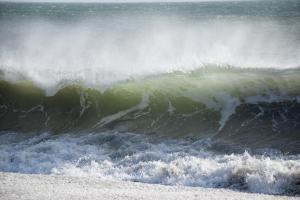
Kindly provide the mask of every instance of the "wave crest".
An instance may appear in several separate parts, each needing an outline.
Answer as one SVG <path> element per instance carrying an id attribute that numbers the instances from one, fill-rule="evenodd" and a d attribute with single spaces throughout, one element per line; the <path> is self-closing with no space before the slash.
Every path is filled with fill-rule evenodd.
<path id="1" fill-rule="evenodd" d="M 264 147 L 277 148 L 292 153 L 299 152 L 300 148 L 297 142 L 300 138 L 298 133 L 300 117 L 299 113 L 300 109 L 300 74 L 298 69 L 284 70 L 260 70 L 228 68 L 224 69 L 203 68 L 188 73 L 178 72 L 158 75 L 135 80 L 131 80 L 116 84 L 104 91 L 84 87 L 84 85 L 74 84 L 65 85 L 53 95 L 49 96 L 41 89 L 27 81 L 13 83 L 2 80 L 0 85 L 1 101 L 1 118 L 0 125 L 2 130 L 9 130 L 30 132 L 34 131 L 69 132 L 76 132 L 102 130 L 111 130 L 137 132 L 148 134 L 156 134 L 169 137 L 215 137 L 230 143 L 237 144 L 247 147 L 257 148 Z"/>

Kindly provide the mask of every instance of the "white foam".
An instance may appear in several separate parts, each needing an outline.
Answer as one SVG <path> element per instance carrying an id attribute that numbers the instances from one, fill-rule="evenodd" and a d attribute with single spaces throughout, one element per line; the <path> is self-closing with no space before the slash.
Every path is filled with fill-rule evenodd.
<path id="1" fill-rule="evenodd" d="M 144 94 L 142 99 L 140 103 L 137 105 L 126 110 L 121 111 L 111 115 L 107 116 L 103 118 L 97 123 L 92 127 L 94 128 L 101 127 L 111 122 L 121 118 L 122 117 L 134 111 L 141 111 L 147 107 L 148 105 L 149 100 L 149 96 L 148 94 Z"/>
<path id="2" fill-rule="evenodd" d="M 248 153 L 225 155 L 215 154 L 205 149 L 210 145 L 210 141 L 197 141 L 191 142 L 180 140 L 168 140 L 154 141 L 150 138 L 128 133 L 102 133 L 77 136 L 68 135 L 52 136 L 45 134 L 16 142 L 19 134 L 3 134 L 0 141 L 7 141 L 0 144 L 0 170 L 8 172 L 39 173 L 47 174 L 51 173 L 55 174 L 88 177 L 97 177 L 101 179 L 124 180 L 172 185 L 200 186 L 205 187 L 226 187 L 254 192 L 273 194 L 280 194 L 295 190 L 300 173 L 300 156 L 285 156 L 275 155 L 255 156 Z"/>

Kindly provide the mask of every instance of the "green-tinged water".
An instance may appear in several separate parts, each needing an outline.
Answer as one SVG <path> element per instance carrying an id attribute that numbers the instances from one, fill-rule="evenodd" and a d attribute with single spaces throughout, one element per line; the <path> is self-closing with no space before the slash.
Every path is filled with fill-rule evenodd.
<path id="1" fill-rule="evenodd" d="M 33 132 L 49 131 L 57 133 L 105 130 L 126 131 L 148 134 L 155 134 L 166 137 L 190 137 L 201 138 L 209 136 L 223 139 L 229 142 L 247 146 L 274 147 L 293 152 L 299 152 L 298 136 L 299 118 L 298 114 L 300 107 L 299 100 L 300 74 L 298 69 L 284 70 L 269 70 L 225 68 L 211 67 L 204 68 L 188 73 L 177 72 L 148 77 L 136 80 L 130 80 L 116 84 L 103 91 L 97 89 L 87 88 L 83 84 L 75 83 L 63 86 L 53 95 L 47 96 L 44 90 L 29 81 L 25 81 L 13 83 L 8 81 L 1 80 L 1 121 L 0 126 L 2 130 Z"/>
<path id="2" fill-rule="evenodd" d="M 48 174 L 141 182 L 153 184 L 178 185 L 198 187 L 225 188 L 249 192 L 282 195 L 300 195 L 300 157 L 300 0 L 276 0 L 242 1 L 222 1 L 163 3 L 20 3 L 0 2 L 0 172 Z"/>

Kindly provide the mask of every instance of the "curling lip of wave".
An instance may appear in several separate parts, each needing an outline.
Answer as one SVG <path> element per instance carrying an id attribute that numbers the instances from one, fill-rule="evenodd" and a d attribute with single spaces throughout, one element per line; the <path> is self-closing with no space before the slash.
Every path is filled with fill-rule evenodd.
<path id="1" fill-rule="evenodd" d="M 298 195 L 300 175 L 299 157 L 300 149 L 300 69 L 300 38 L 299 1 L 295 0 L 217 3 L 147 4 L 22 4 L 0 3 L 0 67 L 2 71 L 0 81 L 0 171 L 11 172 L 53 174 L 84 176 L 162 184 L 228 188 L 260 193 Z"/>
<path id="2" fill-rule="evenodd" d="M 213 20 L 209 23 L 200 20 L 199 22 L 188 21 L 173 23 L 166 19 L 157 17 L 142 24 L 128 16 L 128 25 L 123 24 L 122 18 L 113 23 L 121 23 L 115 28 L 104 19 L 93 20 L 89 19 L 73 24 L 37 19 L 22 22 L 13 20 L 8 22 L 4 21 L 0 31 L 0 69 L 10 74 L 19 73 L 45 88 L 55 87 L 61 80 L 81 80 L 90 86 L 99 87 L 132 78 L 142 77 L 175 71 L 189 71 L 194 70 L 209 63 L 213 65 L 226 65 L 248 68 L 295 68 L 300 66 L 300 45 L 299 41 L 300 29 L 297 24 L 292 28 L 276 21 L 266 22 L 251 21 L 251 20 L 233 22 L 228 20 L 220 21 Z"/>
<path id="3" fill-rule="evenodd" d="M 82 83 L 69 83 L 65 85 L 54 94 L 47 97 L 44 90 L 30 82 L 24 80 L 16 83 L 2 80 L 0 86 L 1 115 L 0 126 L 2 130 L 10 130 L 27 132 L 48 130 L 56 133 L 107 130 L 126 131 L 144 133 L 153 133 L 174 137 L 192 135 L 197 137 L 210 136 L 221 138 L 254 147 L 268 146 L 277 148 L 294 154 L 300 150 L 300 146 L 296 142 L 298 137 L 300 102 L 300 76 L 299 69 L 280 70 L 264 69 L 214 68 L 211 66 L 187 73 L 176 72 L 146 77 L 142 79 L 130 80 L 113 85 L 103 91 L 87 87 Z M 268 144 L 261 142 L 270 137 Z M 262 137 L 261 140 L 256 140 L 257 137 Z"/>

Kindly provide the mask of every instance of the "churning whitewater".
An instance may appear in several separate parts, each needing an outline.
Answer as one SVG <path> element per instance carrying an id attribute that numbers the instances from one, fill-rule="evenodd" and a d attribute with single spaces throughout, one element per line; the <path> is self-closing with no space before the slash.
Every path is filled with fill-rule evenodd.
<path id="1" fill-rule="evenodd" d="M 275 1 L 172 3 L 116 3 L 112 4 L 74 3 L 0 3 L 0 171 L 7 172 L 46 174 L 81 177 L 96 177 L 102 180 L 121 180 L 155 184 L 180 185 L 197 187 L 226 188 L 257 193 L 295 195 L 300 195 L 300 2 L 295 0 Z"/>
<path id="2" fill-rule="evenodd" d="M 153 138 L 131 133 L 101 132 L 103 133 L 53 135 L 46 133 L 25 139 L 24 134 L 8 133 L 1 136 L 1 148 L 2 156 L 0 166 L 3 172 L 13 172 L 47 174 L 56 174 L 80 177 L 91 176 L 106 180 L 122 180 L 149 183 L 172 185 L 179 185 L 238 189 L 244 191 L 272 194 L 288 194 L 292 195 L 299 194 L 299 180 L 300 156 L 286 156 L 278 152 L 269 150 L 260 155 L 250 155 L 248 151 L 240 154 L 217 154 L 210 150 L 213 144 L 212 140 L 197 140 L 167 139 Z"/>

